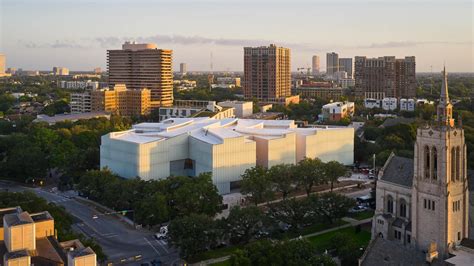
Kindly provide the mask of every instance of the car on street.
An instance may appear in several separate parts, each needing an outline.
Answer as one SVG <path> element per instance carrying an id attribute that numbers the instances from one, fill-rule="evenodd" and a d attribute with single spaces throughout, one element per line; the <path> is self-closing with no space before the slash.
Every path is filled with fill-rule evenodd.
<path id="1" fill-rule="evenodd" d="M 168 226 L 166 225 L 167 226 L 162 226 L 159 231 L 159 232 L 155 234 L 155 238 L 158 240 L 162 240 L 167 239 L 168 231 Z"/>

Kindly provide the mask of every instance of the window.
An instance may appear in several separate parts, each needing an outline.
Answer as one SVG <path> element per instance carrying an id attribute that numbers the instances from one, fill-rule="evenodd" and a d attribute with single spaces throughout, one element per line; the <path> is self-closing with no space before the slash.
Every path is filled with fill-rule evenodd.
<path id="1" fill-rule="evenodd" d="M 393 213 L 393 200 L 392 196 L 388 196 L 387 205 L 387 212 L 392 213 Z"/>
<path id="2" fill-rule="evenodd" d="M 424 199 L 424 208 L 430 210 L 435 211 L 435 201 L 427 199 Z"/>
<path id="3" fill-rule="evenodd" d="M 402 199 L 400 203 L 400 216 L 403 217 L 407 217 L 407 206 L 405 200 Z"/>
<path id="4" fill-rule="evenodd" d="M 406 241 L 407 243 L 411 243 L 411 235 L 407 234 L 406 237 Z"/>
<path id="5" fill-rule="evenodd" d="M 461 210 L 460 200 L 456 200 L 458 201 L 453 201 L 453 212 L 457 212 L 457 211 Z"/>
<path id="6" fill-rule="evenodd" d="M 401 232 L 397 230 L 394 230 L 394 237 L 399 240 L 401 240 Z"/>
<path id="7" fill-rule="evenodd" d="M 458 232 L 458 241 L 462 240 L 461 239 L 461 232 Z"/>
<path id="8" fill-rule="evenodd" d="M 377 220 L 377 223 L 381 225 L 384 225 L 384 221 L 382 220 Z"/>
<path id="9" fill-rule="evenodd" d="M 438 168 L 437 170 L 438 164 L 438 159 L 437 150 L 434 146 L 432 152 L 432 158 L 433 162 L 432 163 L 433 166 L 431 176 L 435 181 L 437 178 L 437 174 Z"/>
<path id="10" fill-rule="evenodd" d="M 460 149 L 458 146 L 456 149 L 456 180 L 460 180 L 461 176 L 460 171 L 461 170 L 460 167 L 460 159 L 461 161 L 460 154 Z"/>
<path id="11" fill-rule="evenodd" d="M 451 150 L 451 181 L 455 182 L 456 172 L 456 156 L 455 149 L 454 146 Z"/>
<path id="12" fill-rule="evenodd" d="M 430 150 L 428 146 L 425 146 L 424 153 L 424 166 L 425 178 L 428 179 L 430 178 Z"/>

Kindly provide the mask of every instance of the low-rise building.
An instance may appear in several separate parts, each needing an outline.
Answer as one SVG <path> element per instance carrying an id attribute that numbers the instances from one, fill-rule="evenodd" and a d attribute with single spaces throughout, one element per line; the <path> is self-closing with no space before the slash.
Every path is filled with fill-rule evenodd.
<path id="1" fill-rule="evenodd" d="M 237 87 L 241 87 L 241 79 L 238 77 L 217 77 L 216 80 L 216 84 L 211 84 L 212 88 L 227 88 L 231 89 Z"/>
<path id="2" fill-rule="evenodd" d="M 47 265 L 60 266 L 66 265 L 71 266 L 93 266 L 97 265 L 97 260 L 96 255 L 92 249 L 84 246 L 79 240 L 75 240 L 64 242 L 58 242 L 55 234 L 54 219 L 47 211 L 38 213 L 30 214 L 19 207 L 12 207 L 0 209 L 0 218 L 2 222 L 0 225 L 0 261 L 0 265 L 11 266 Z M 70 242 L 76 243 L 72 246 Z"/>
<path id="3" fill-rule="evenodd" d="M 178 118 L 197 117 L 195 116 L 202 117 L 225 118 L 231 118 L 235 117 L 234 108 L 230 107 L 225 107 L 217 105 L 215 101 L 184 100 L 176 100 L 173 102 L 173 106 L 167 107 L 159 107 L 159 120 L 162 121 L 171 118 Z"/>
<path id="4" fill-rule="evenodd" d="M 324 105 L 322 108 L 322 112 L 320 116 L 320 120 L 327 121 L 325 120 L 334 121 L 339 121 L 347 117 L 351 117 L 354 115 L 355 111 L 355 107 L 354 102 L 334 102 Z"/>
<path id="5" fill-rule="evenodd" d="M 346 165 L 353 164 L 354 128 L 297 128 L 293 120 L 259 120 L 230 118 L 222 119 L 200 118 L 175 118 L 156 123 L 143 123 L 134 125 L 132 130 L 110 133 L 102 137 L 100 152 L 101 167 L 107 167 L 122 177 L 129 178 L 139 177 L 145 180 L 166 178 L 171 175 L 195 176 L 205 172 L 211 172 L 213 182 L 222 194 L 229 193 L 231 185 L 241 180 L 241 175 L 249 168 L 259 165 L 269 167 L 281 163 L 289 163 L 294 164 L 305 157 L 313 158 L 317 157 L 324 161 L 336 160 Z"/>
<path id="6" fill-rule="evenodd" d="M 69 121 L 74 122 L 80 120 L 85 120 L 95 118 L 99 118 L 103 117 L 109 119 L 110 119 L 110 114 L 105 112 L 90 112 L 86 113 L 66 114 L 58 114 L 53 116 L 49 116 L 44 114 L 39 114 L 35 120 L 32 121 L 35 122 L 45 122 L 49 124 L 49 125 L 53 125 L 59 122 Z"/>
<path id="7" fill-rule="evenodd" d="M 228 107 L 236 109 L 235 110 L 235 116 L 238 118 L 243 118 L 252 115 L 253 111 L 253 102 L 251 101 L 226 101 L 222 102 L 219 102 L 217 105 L 224 107 Z"/>
<path id="8" fill-rule="evenodd" d="M 295 88 L 295 93 L 305 98 L 317 98 L 326 100 L 330 101 L 331 100 L 335 101 L 340 99 L 341 98 L 343 94 L 342 89 L 341 87 L 315 87 L 311 85 L 302 85 L 302 86 Z"/>
<path id="9" fill-rule="evenodd" d="M 380 108 L 381 106 L 381 101 L 377 99 L 370 98 L 366 98 L 365 100 L 364 98 L 364 107 L 370 109 L 376 108 Z"/>
<path id="10" fill-rule="evenodd" d="M 180 91 L 191 90 L 195 88 L 196 88 L 197 84 L 196 81 L 192 80 L 187 80 L 183 79 L 185 80 L 174 80 L 173 82 L 173 86 L 176 90 Z"/>
<path id="11" fill-rule="evenodd" d="M 382 101 L 382 109 L 385 110 L 393 110 L 397 109 L 397 98 L 383 98 Z"/>
<path id="12" fill-rule="evenodd" d="M 400 111 L 411 111 L 409 112 L 415 111 L 415 108 L 416 104 L 415 99 L 406 99 L 402 98 L 401 100 L 400 98 Z"/>

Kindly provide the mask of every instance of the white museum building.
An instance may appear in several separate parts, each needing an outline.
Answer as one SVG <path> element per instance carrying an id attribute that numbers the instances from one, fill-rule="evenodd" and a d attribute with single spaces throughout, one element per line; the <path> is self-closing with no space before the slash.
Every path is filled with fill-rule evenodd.
<path id="1" fill-rule="evenodd" d="M 231 118 L 218 119 L 208 118 L 171 118 L 158 123 L 142 123 L 133 126 L 131 130 L 110 133 L 102 136 L 102 143 L 100 149 L 100 160 L 101 168 L 107 167 L 120 176 L 127 178 L 139 177 L 145 180 L 166 178 L 172 175 L 194 176 L 207 172 L 211 172 L 213 182 L 222 194 L 229 193 L 232 186 L 241 179 L 241 175 L 248 169 L 257 165 L 268 167 L 283 163 L 294 164 L 306 157 L 311 158 L 319 158 L 323 161 L 335 160 L 347 165 L 353 164 L 354 150 L 354 128 L 337 127 L 297 128 L 293 120 L 258 120 Z"/>

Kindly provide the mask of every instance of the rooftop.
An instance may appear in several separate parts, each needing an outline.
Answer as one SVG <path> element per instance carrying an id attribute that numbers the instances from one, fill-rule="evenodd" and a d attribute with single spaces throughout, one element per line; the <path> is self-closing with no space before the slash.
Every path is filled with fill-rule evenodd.
<path id="1" fill-rule="evenodd" d="M 5 222 L 7 226 L 18 226 L 18 225 L 34 223 L 33 219 L 30 216 L 28 212 L 23 212 L 19 213 L 13 213 L 4 215 L 4 222 Z"/>
<path id="2" fill-rule="evenodd" d="M 411 188 L 412 187 L 414 172 L 414 163 L 413 159 L 406 158 L 393 155 L 391 155 L 387 161 L 384 167 L 382 177 L 381 175 L 380 180 L 386 181 L 392 183 Z"/>

